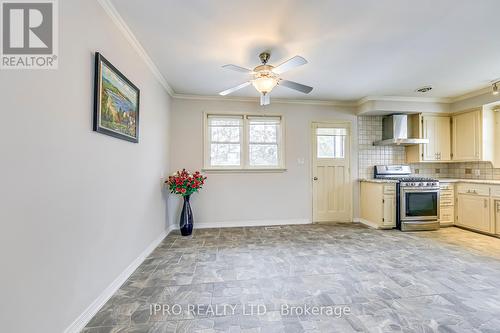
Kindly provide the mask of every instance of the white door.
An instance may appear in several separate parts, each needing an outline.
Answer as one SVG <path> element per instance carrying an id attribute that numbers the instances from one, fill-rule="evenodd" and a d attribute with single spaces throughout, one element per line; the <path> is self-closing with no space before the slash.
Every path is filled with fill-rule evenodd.
<path id="1" fill-rule="evenodd" d="M 313 148 L 312 165 L 313 187 L 313 222 L 343 222 L 352 221 L 352 186 L 350 174 L 350 124 L 346 123 L 313 123 L 313 136 L 312 140 Z"/>

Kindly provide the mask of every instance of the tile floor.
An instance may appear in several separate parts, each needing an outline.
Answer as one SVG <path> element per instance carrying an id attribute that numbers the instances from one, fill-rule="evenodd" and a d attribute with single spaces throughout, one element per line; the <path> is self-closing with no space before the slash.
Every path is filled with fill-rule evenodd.
<path id="1" fill-rule="evenodd" d="M 286 226 L 271 230 L 263 227 L 195 230 L 193 237 L 185 238 L 177 234 L 170 234 L 87 325 L 84 332 L 296 332 L 500 332 L 500 239 L 473 233 L 456 228 L 448 228 L 435 232 L 404 233 L 369 229 L 357 224 Z M 324 313 L 320 315 L 302 313 L 305 304 Z M 298 306 L 292 316 L 285 311 L 287 306 Z M 253 304 L 255 313 L 260 309 L 260 315 L 249 316 Z"/>

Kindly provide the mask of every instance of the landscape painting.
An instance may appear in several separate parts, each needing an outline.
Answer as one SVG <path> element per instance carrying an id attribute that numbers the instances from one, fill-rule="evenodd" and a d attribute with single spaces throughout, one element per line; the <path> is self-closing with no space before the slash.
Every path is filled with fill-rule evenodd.
<path id="1" fill-rule="evenodd" d="M 99 53 L 96 53 L 95 76 L 94 130 L 95 131 L 132 142 L 138 142 L 139 118 L 139 98 L 140 92 L 138 88 L 133 84 L 119 71 Z"/>

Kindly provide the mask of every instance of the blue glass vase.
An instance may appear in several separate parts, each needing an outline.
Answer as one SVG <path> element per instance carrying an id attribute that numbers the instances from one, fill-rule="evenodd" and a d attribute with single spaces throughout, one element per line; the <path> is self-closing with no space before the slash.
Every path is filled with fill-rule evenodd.
<path id="1" fill-rule="evenodd" d="M 188 236 L 192 234 L 193 226 L 193 216 L 189 201 L 190 199 L 190 195 L 186 195 L 188 196 L 183 196 L 184 201 L 182 210 L 180 218 L 180 227 L 181 235 L 184 236 Z"/>

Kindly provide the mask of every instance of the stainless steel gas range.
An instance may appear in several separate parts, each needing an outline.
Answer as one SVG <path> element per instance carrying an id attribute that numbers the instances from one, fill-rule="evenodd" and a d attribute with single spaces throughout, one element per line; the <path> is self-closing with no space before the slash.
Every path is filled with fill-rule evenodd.
<path id="1" fill-rule="evenodd" d="M 439 229 L 439 182 L 437 179 L 412 176 L 410 166 L 406 165 L 380 165 L 375 167 L 375 178 L 380 179 L 384 179 L 397 180 L 396 192 L 397 196 L 396 201 L 396 227 L 402 231 L 412 231 L 435 230 Z"/>

